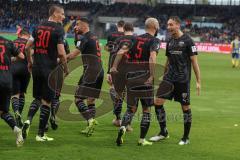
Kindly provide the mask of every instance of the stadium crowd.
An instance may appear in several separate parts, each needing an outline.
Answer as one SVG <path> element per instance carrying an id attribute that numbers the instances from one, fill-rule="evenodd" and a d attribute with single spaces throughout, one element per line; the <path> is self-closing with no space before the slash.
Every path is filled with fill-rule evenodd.
<path id="1" fill-rule="evenodd" d="M 160 30 L 164 34 L 166 30 L 166 22 L 169 16 L 177 15 L 181 17 L 185 22 L 184 26 L 188 24 L 188 31 L 192 36 L 196 36 L 200 37 L 200 40 L 205 42 L 224 43 L 229 43 L 236 34 L 240 32 L 240 25 L 239 21 L 236 17 L 240 11 L 237 6 L 232 6 L 230 10 L 228 6 L 215 6 L 181 5 L 164 5 L 160 4 L 153 7 L 147 5 L 139 4 L 135 4 L 117 3 L 110 5 L 106 6 L 100 3 L 78 2 L 72 2 L 64 6 L 66 11 L 70 10 L 74 10 L 89 11 L 91 16 L 95 15 L 100 16 L 116 16 L 121 17 L 125 16 L 130 17 L 138 17 L 139 21 L 137 22 L 137 26 L 142 26 L 146 16 L 150 16 L 157 17 L 161 23 Z M 0 0 L 0 2 L 3 6 L 0 10 L 0 30 L 9 30 L 14 29 L 19 24 L 31 28 L 46 18 L 47 12 L 47 6 L 51 3 L 46 1 L 40 1 L 28 2 L 24 1 L 20 2 L 12 1 Z M 190 19 L 190 22 L 194 20 L 194 17 L 211 17 L 210 20 L 208 18 L 204 19 L 204 22 L 210 22 L 221 23 L 224 25 L 220 28 L 210 27 L 200 27 L 196 25 L 190 25 L 185 21 Z M 72 17 L 67 17 L 65 21 L 69 21 Z"/>

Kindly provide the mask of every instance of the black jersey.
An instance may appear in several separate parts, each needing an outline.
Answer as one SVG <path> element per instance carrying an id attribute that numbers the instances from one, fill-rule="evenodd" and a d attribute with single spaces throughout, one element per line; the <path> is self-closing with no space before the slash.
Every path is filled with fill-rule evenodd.
<path id="1" fill-rule="evenodd" d="M 27 56 L 25 52 L 25 48 L 27 41 L 27 39 L 21 38 L 17 38 L 17 39 L 13 41 L 14 45 L 18 48 L 19 48 L 22 53 L 24 54 L 25 58 L 24 60 L 18 60 L 15 62 L 13 62 L 13 66 L 14 65 L 20 64 L 27 65 Z"/>
<path id="2" fill-rule="evenodd" d="M 80 37 L 79 38 L 77 42 L 76 48 L 81 51 L 83 65 L 84 69 L 84 73 L 94 74 L 98 74 L 102 69 L 101 52 L 101 48 L 100 48 L 98 39 L 95 35 L 90 32 L 88 32 L 86 33 Z"/>
<path id="3" fill-rule="evenodd" d="M 12 62 L 11 70 L 14 78 L 16 78 L 16 75 L 24 75 L 22 76 L 20 77 L 26 77 L 26 80 L 28 76 L 29 77 L 30 72 L 29 74 L 27 63 L 28 63 L 27 60 L 27 56 L 25 52 L 25 48 L 27 41 L 27 39 L 21 38 L 17 38 L 17 39 L 13 41 L 15 46 L 24 54 L 25 58 L 26 59 L 21 60 L 17 59 L 16 61 Z"/>
<path id="4" fill-rule="evenodd" d="M 114 53 L 114 49 L 116 44 L 116 40 L 120 38 L 122 36 L 124 36 L 124 32 L 114 32 L 110 34 L 107 38 L 107 44 L 106 44 L 108 47 L 111 55 L 111 53 Z"/>
<path id="5" fill-rule="evenodd" d="M 191 61 L 190 57 L 198 54 L 197 51 L 196 47 L 192 39 L 187 34 L 183 34 L 180 38 L 176 39 L 172 38 L 171 37 L 167 43 L 166 56 L 168 57 L 169 63 L 167 67 L 168 68 L 167 72 L 164 77 L 164 80 L 166 80 L 174 82 L 178 82 L 182 83 L 189 82 L 191 78 Z"/>
<path id="6" fill-rule="evenodd" d="M 132 48 L 136 42 L 136 36 L 132 35 L 125 35 L 119 38 L 115 41 L 116 45 L 115 44 L 116 51 L 115 49 L 116 54 L 123 46 L 127 46 L 125 47 L 129 48 L 129 51 L 128 52 L 124 54 L 122 61 L 122 62 L 126 62 L 129 58 L 130 60 L 131 54 L 130 52 Z M 112 65 L 114 61 L 114 56 L 112 59 Z"/>
<path id="7" fill-rule="evenodd" d="M 12 75 L 10 70 L 11 62 L 11 56 L 17 56 L 20 52 L 20 50 L 14 46 L 14 43 L 0 36 L 0 87 L 7 88 L 11 88 L 12 82 Z"/>
<path id="8" fill-rule="evenodd" d="M 117 40 L 121 37 L 124 36 L 124 32 L 114 32 L 110 34 L 107 38 L 107 42 L 106 46 L 108 47 L 108 50 L 110 54 L 109 56 L 108 69 L 107 73 L 111 72 L 110 71 L 111 66 L 113 61 L 113 55 L 116 54 L 117 51 L 119 46 L 117 42 L 115 41 Z"/>
<path id="9" fill-rule="evenodd" d="M 64 44 L 64 30 L 62 26 L 57 23 L 50 21 L 45 21 L 38 25 L 34 30 L 32 34 L 32 35 L 34 39 L 34 47 L 35 45 L 34 52 L 34 62 L 33 66 L 40 68 L 47 68 L 52 69 L 56 67 L 57 65 L 58 52 L 57 45 L 60 44 Z"/>
<path id="10" fill-rule="evenodd" d="M 157 38 L 147 33 L 141 35 L 136 37 L 136 40 L 134 46 L 131 48 L 128 61 L 130 62 L 134 62 L 147 63 L 149 62 L 150 54 L 152 51 L 156 51 L 158 53 L 160 49 L 160 40 Z"/>

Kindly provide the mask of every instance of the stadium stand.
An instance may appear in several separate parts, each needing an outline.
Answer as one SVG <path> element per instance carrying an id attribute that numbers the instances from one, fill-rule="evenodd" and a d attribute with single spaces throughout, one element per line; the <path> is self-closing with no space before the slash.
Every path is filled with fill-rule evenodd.
<path id="1" fill-rule="evenodd" d="M 240 20 L 236 18 L 240 13 L 239 6 L 227 6 L 205 5 L 185 5 L 177 4 L 173 5 L 169 4 L 159 4 L 153 7 L 145 4 L 116 3 L 108 5 L 104 5 L 98 2 L 71 2 L 64 5 L 67 16 L 65 23 L 68 23 L 72 19 L 78 18 L 79 16 L 74 15 L 74 11 L 86 11 L 85 17 L 86 16 L 93 19 L 99 16 L 121 17 L 125 16 L 130 17 L 137 17 L 138 19 L 135 25 L 138 26 L 143 26 L 144 19 L 148 16 L 152 16 L 157 18 L 161 23 L 161 27 L 160 34 L 166 34 L 166 21 L 169 16 L 176 15 L 180 16 L 185 23 L 181 24 L 188 29 L 184 29 L 193 37 L 200 37 L 198 41 L 220 43 L 229 43 L 235 35 L 237 35 L 240 31 Z M 20 25 L 31 28 L 30 30 L 37 24 L 46 18 L 49 5 L 54 2 L 42 1 L 44 0 L 36 1 L 14 1 L 0 0 L 2 6 L 0 10 L 0 32 L 15 32 L 16 28 L 16 25 Z M 212 24 L 216 25 L 211 26 Z"/>

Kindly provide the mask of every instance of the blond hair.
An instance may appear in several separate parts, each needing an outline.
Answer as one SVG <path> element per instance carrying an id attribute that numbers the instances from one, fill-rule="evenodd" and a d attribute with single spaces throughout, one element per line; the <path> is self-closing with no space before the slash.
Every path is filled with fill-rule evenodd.
<path id="1" fill-rule="evenodd" d="M 155 18 L 148 18 L 145 22 L 145 28 L 148 29 L 159 29 L 159 23 L 157 19 Z"/>

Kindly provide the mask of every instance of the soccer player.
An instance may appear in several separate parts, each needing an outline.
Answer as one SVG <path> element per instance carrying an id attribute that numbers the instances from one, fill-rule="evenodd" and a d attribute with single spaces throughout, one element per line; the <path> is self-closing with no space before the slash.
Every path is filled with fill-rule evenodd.
<path id="1" fill-rule="evenodd" d="M 239 66 L 239 56 L 240 44 L 239 37 L 237 36 L 235 36 L 235 39 L 231 42 L 232 56 L 232 67 L 234 68 Z"/>
<path id="2" fill-rule="evenodd" d="M 13 43 L 0 36 L 0 115 L 3 120 L 10 126 L 16 135 L 16 144 L 18 147 L 23 145 L 22 130 L 19 128 L 17 126 L 13 116 L 9 113 L 9 107 L 11 95 L 12 83 L 12 74 L 10 69 L 11 63 L 11 56 L 17 56 L 21 59 L 25 58 L 23 53 L 17 48 L 15 47 Z"/>
<path id="3" fill-rule="evenodd" d="M 49 121 L 51 125 L 51 127 L 53 130 L 57 130 L 58 126 L 58 124 L 56 122 L 56 115 L 58 111 L 60 104 L 60 99 L 59 101 L 60 96 L 60 92 L 62 91 L 59 90 L 55 92 L 55 95 L 52 101 L 51 106 L 51 112 Z M 70 52 L 69 45 L 66 39 L 64 39 L 64 48 L 67 56 Z"/>
<path id="4" fill-rule="evenodd" d="M 116 74 L 115 73 L 114 78 L 110 75 L 108 75 L 112 78 L 110 78 L 112 90 L 109 91 L 114 93 L 112 93 L 112 99 L 115 103 L 114 102 L 115 105 L 114 112 L 117 118 L 115 120 L 114 118 L 113 124 L 116 126 L 120 127 L 121 125 L 121 116 L 120 116 L 122 108 L 123 99 L 125 95 L 126 90 L 125 72 L 124 70 L 120 72 L 122 73 L 120 74 Z M 131 48 L 133 45 L 135 38 L 134 34 L 133 36 L 134 30 L 134 28 L 132 23 L 125 23 L 124 28 L 123 26 L 124 34 L 124 35 L 119 38 L 115 40 L 115 44 L 114 49 L 115 54 L 112 53 L 112 58 L 110 62 L 108 63 L 113 63 L 117 53 L 123 46 L 128 46 L 128 48 Z M 124 66 L 124 62 L 125 64 L 129 54 L 125 52 L 124 57 L 121 61 L 123 63 L 118 66 Z M 130 124 L 131 124 L 131 120 L 126 129 L 129 132 L 133 131 L 133 129 Z M 118 85 L 113 85 L 114 83 Z"/>
<path id="5" fill-rule="evenodd" d="M 71 60 L 75 58 L 80 54 L 82 59 L 84 71 L 79 81 L 78 86 L 76 90 L 75 97 L 75 103 L 79 111 L 85 120 L 87 121 L 88 125 L 81 133 L 87 136 L 91 136 L 94 132 L 94 128 L 97 123 L 95 119 L 96 110 L 95 105 L 95 99 L 99 97 L 101 90 L 103 80 L 104 76 L 104 72 L 102 66 L 101 55 L 101 51 L 97 37 L 92 33 L 90 31 L 89 27 L 90 23 L 87 18 L 80 18 L 76 23 L 75 29 L 77 33 L 83 35 L 76 41 L 76 49 L 67 55 L 68 60 Z M 87 104 L 83 101 L 87 100 Z"/>
<path id="6" fill-rule="evenodd" d="M 128 46 L 124 45 L 118 52 L 112 68 L 111 67 L 111 72 L 117 72 L 117 69 L 122 56 L 128 52 L 128 62 L 133 64 L 135 66 L 140 67 L 133 69 L 129 68 L 127 75 L 126 73 L 127 79 L 127 101 L 128 107 L 126 112 L 123 117 L 121 126 L 118 132 L 118 136 L 116 140 L 117 145 L 120 146 L 123 142 L 123 136 L 126 131 L 126 127 L 132 119 L 137 109 L 138 101 L 140 101 L 142 105 L 142 117 L 140 129 L 140 138 L 137 145 L 143 146 L 148 145 L 152 145 L 152 142 L 148 142 L 145 138 L 149 128 L 150 124 L 150 108 L 153 104 L 154 93 L 153 92 L 153 86 L 154 68 L 156 61 L 156 57 L 158 52 L 160 48 L 160 40 L 156 38 L 159 28 L 159 23 L 157 19 L 153 18 L 148 18 L 145 22 L 145 27 L 146 33 L 142 35 L 136 37 L 133 45 L 130 50 Z M 142 95 L 137 95 L 138 93 L 142 93 Z M 113 85 L 118 85 L 117 83 Z"/>
<path id="7" fill-rule="evenodd" d="M 39 99 L 35 98 L 32 102 L 29 109 L 27 116 L 27 120 L 24 122 L 23 131 L 23 138 L 25 139 L 29 130 L 30 125 L 32 122 L 33 118 L 41 105 L 41 101 Z M 59 101 L 60 95 L 60 91 L 58 91 L 54 90 L 56 91 L 54 95 L 54 97 L 51 103 L 51 109 L 49 121 L 53 130 L 57 130 L 58 126 L 58 124 L 56 122 L 56 116 L 58 109 L 60 105 L 60 99 Z M 70 52 L 69 45 L 67 41 L 67 40 L 64 39 L 64 47 L 66 54 L 69 54 Z M 48 130 L 48 125 L 47 123 L 45 130 L 46 133 Z M 58 60 L 59 61 L 60 61 L 59 57 Z"/>
<path id="8" fill-rule="evenodd" d="M 59 57 L 64 69 L 64 72 L 67 76 L 68 70 L 66 62 L 67 62 L 66 55 L 64 47 L 64 30 L 62 26 L 57 23 L 62 23 L 65 17 L 64 14 L 64 10 L 61 6 L 57 5 L 52 5 L 49 10 L 49 19 L 39 24 L 34 30 L 32 34 L 33 38 L 28 40 L 26 47 L 28 58 L 28 70 L 32 71 L 33 81 L 33 97 L 36 99 L 41 101 L 40 111 L 40 115 L 39 128 L 38 133 L 36 137 L 36 141 L 42 141 L 40 142 L 48 141 L 52 141 L 53 138 L 48 137 L 44 134 L 45 130 L 49 117 L 50 113 L 51 103 L 54 97 L 55 92 L 49 87 L 48 82 L 48 78 L 51 72 L 56 68 L 58 64 L 57 59 Z M 25 138 L 30 125 L 30 121 L 24 122 L 23 134 Z M 32 58 L 30 51 L 34 45 L 33 63 Z"/>
<path id="9" fill-rule="evenodd" d="M 110 34 L 107 38 L 106 50 L 110 53 L 109 58 L 107 76 L 107 81 L 110 86 L 110 96 L 113 102 L 113 112 L 115 116 L 115 118 L 112 122 L 115 126 L 119 127 L 121 123 L 121 116 L 122 106 L 123 102 L 122 99 L 119 99 L 115 91 L 114 87 L 112 83 L 112 78 L 110 72 L 109 73 L 112 64 L 110 63 L 113 62 L 113 55 L 116 54 L 116 50 L 118 43 L 115 41 L 124 35 L 124 28 L 125 22 L 122 20 L 120 20 L 117 24 L 117 32 L 114 32 Z"/>
<path id="10" fill-rule="evenodd" d="M 21 117 L 22 112 L 24 107 L 25 101 L 25 94 L 27 90 L 28 85 L 30 80 L 31 75 L 30 74 L 27 67 L 28 61 L 27 63 L 27 58 L 23 59 L 25 60 L 19 60 L 13 61 L 11 69 L 13 76 L 13 82 L 12 97 L 11 99 L 12 103 L 12 107 L 15 114 L 15 117 L 18 127 L 22 128 L 23 125 Z M 26 56 L 25 51 L 25 46 L 27 42 L 30 37 L 30 35 L 29 31 L 25 28 L 24 28 L 20 31 L 19 36 L 14 42 L 15 46 L 20 49 L 21 52 L 24 53 L 25 58 Z"/>
<path id="11" fill-rule="evenodd" d="M 183 33 L 180 29 L 181 23 L 180 19 L 174 16 L 169 18 L 167 25 L 168 32 L 170 33 L 171 37 L 167 43 L 167 47 L 166 52 L 167 59 L 165 69 L 165 74 L 162 81 L 159 86 L 156 97 L 155 102 L 155 111 L 160 127 L 160 133 L 156 136 L 150 138 L 150 141 L 157 141 L 168 138 L 168 132 L 166 126 L 166 113 L 163 106 L 166 100 L 167 99 L 171 100 L 173 99 L 181 104 L 182 109 L 184 116 L 184 133 L 182 138 L 179 143 L 179 145 L 184 145 L 189 143 L 189 135 L 192 122 L 192 115 L 190 107 L 190 91 L 191 69 L 192 65 L 193 67 L 196 78 L 197 95 L 200 95 L 201 82 L 200 75 L 200 71 L 197 58 L 197 50 L 195 45 L 192 39 L 188 35 Z"/>

